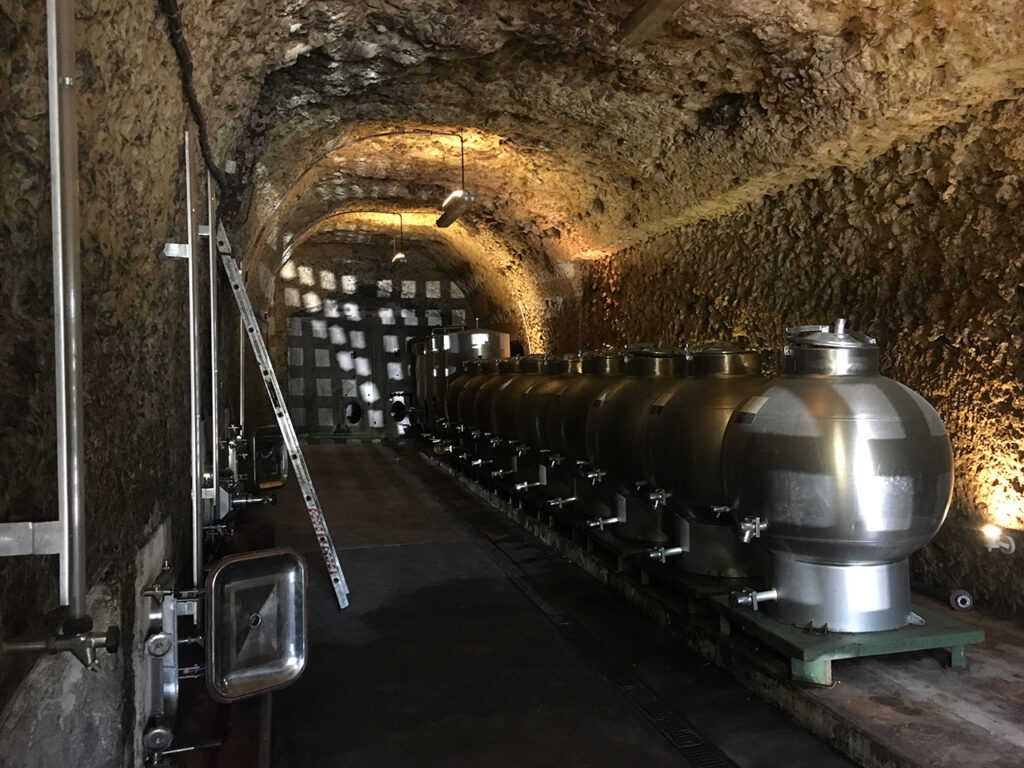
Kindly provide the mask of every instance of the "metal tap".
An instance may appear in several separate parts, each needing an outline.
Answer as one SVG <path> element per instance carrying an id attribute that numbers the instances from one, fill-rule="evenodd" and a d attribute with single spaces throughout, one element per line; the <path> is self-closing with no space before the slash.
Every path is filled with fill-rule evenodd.
<path id="1" fill-rule="evenodd" d="M 760 537 L 763 532 L 768 526 L 767 522 L 758 517 L 748 517 L 739 522 L 739 530 L 743 543 L 749 544 L 752 539 Z"/>
<path id="2" fill-rule="evenodd" d="M 515 484 L 514 488 L 518 491 L 525 491 L 530 488 L 544 485 L 544 483 L 538 482 L 522 482 Z"/>
<path id="3" fill-rule="evenodd" d="M 472 466 L 483 466 L 492 464 L 493 462 L 490 460 L 478 458 L 471 461 L 470 464 Z"/>
<path id="4" fill-rule="evenodd" d="M 585 473 L 584 477 L 591 480 L 592 485 L 595 485 L 604 478 L 607 473 L 602 470 L 596 469 L 589 472 Z"/>
<path id="5" fill-rule="evenodd" d="M 667 503 L 672 494 L 668 491 L 660 489 L 649 494 L 648 497 L 649 501 L 653 503 L 653 508 L 656 509 Z"/>
<path id="6" fill-rule="evenodd" d="M 748 606 L 757 612 L 759 603 L 774 601 L 778 599 L 778 593 L 776 588 L 771 588 L 767 590 L 761 591 L 746 588 L 740 591 L 731 593 L 729 600 L 731 606 L 736 607 Z"/>
<path id="7" fill-rule="evenodd" d="M 622 522 L 618 516 L 612 516 L 614 517 L 602 518 L 598 517 L 587 520 L 586 525 L 592 528 L 596 527 L 603 531 L 606 526 Z"/>
<path id="8" fill-rule="evenodd" d="M 491 477 L 502 477 L 516 473 L 514 469 L 503 469 L 501 470 L 495 470 L 490 473 Z"/>
<path id="9" fill-rule="evenodd" d="M 573 496 L 569 497 L 565 497 L 552 499 L 547 501 L 546 504 L 550 506 L 556 506 L 563 509 L 564 505 L 577 501 L 577 497 Z"/>
<path id="10" fill-rule="evenodd" d="M 681 554 L 685 551 L 682 547 L 673 547 L 669 548 L 659 547 L 648 551 L 648 554 L 651 559 L 657 559 L 664 563 L 666 562 L 666 558 Z"/>

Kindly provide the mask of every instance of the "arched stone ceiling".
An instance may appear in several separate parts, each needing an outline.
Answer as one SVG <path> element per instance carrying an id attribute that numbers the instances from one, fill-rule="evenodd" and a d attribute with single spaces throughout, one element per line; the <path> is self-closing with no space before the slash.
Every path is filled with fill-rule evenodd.
<path id="1" fill-rule="evenodd" d="M 395 210 L 439 201 L 458 173 L 456 145 L 450 136 L 411 134 L 360 142 L 332 155 L 332 148 L 375 133 L 424 130 L 461 133 L 466 139 L 467 186 L 479 195 L 469 219 L 488 226 L 531 269 L 547 269 L 556 276 L 558 261 L 605 256 L 667 230 L 719 215 L 835 165 L 860 166 L 897 143 L 915 140 L 1024 84 L 1024 15 L 1014 0 L 903 2 L 895 0 L 754 0 L 518 2 L 449 0 L 338 2 L 274 1 L 259 7 L 207 0 L 183 11 L 187 29 L 203 37 L 195 48 L 201 100 L 210 105 L 210 130 L 218 157 L 238 160 L 236 225 L 245 254 L 272 264 L 284 243 L 336 208 L 376 198 Z"/>

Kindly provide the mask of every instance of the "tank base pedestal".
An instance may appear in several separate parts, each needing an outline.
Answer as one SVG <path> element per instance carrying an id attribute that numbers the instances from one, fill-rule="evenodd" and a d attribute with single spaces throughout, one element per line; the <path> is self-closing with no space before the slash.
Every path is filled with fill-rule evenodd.
<path id="1" fill-rule="evenodd" d="M 765 611 L 776 620 L 788 624 L 833 632 L 859 633 L 896 629 L 907 625 L 911 620 L 909 565 L 906 559 L 893 563 L 865 565 L 831 565 L 804 561 L 780 552 L 771 552 L 769 585 L 778 590 L 778 601 L 765 605 Z"/>
<path id="2" fill-rule="evenodd" d="M 836 660 L 947 647 L 950 651 L 950 667 L 966 668 L 966 645 L 984 642 L 984 631 L 943 612 L 912 605 L 912 611 L 923 619 L 924 623 L 886 631 L 851 633 L 818 633 L 780 623 L 761 612 L 742 607 L 731 607 L 728 595 L 709 597 L 709 605 L 719 616 L 719 630 L 722 635 L 729 635 L 735 627 L 789 658 L 792 679 L 825 687 L 833 684 L 832 661 Z"/>

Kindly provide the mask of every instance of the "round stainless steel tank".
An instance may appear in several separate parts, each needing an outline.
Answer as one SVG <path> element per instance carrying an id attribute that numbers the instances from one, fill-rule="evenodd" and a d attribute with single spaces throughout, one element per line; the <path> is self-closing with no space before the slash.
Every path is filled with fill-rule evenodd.
<path id="1" fill-rule="evenodd" d="M 646 345 L 638 345 L 627 349 L 626 376 L 610 384 L 594 398 L 586 428 L 586 449 L 589 462 L 607 473 L 608 479 L 630 486 L 645 479 L 642 457 L 642 437 L 646 418 L 654 402 L 674 385 L 686 370 L 686 356 L 683 350 L 674 348 L 664 349 Z"/>
<path id="2" fill-rule="evenodd" d="M 545 360 L 545 355 L 535 354 L 520 358 L 517 376 L 512 377 L 500 385 L 495 393 L 491 408 L 492 434 L 513 442 L 521 441 L 518 428 L 518 415 L 522 402 L 522 395 L 546 377 L 541 371 Z"/>
<path id="3" fill-rule="evenodd" d="M 474 405 L 479 390 L 487 380 L 498 372 L 498 361 L 493 359 L 487 359 L 474 362 L 477 373 L 458 391 L 458 400 L 455 414 L 453 418 L 467 430 L 483 427 L 475 420 Z"/>
<path id="4" fill-rule="evenodd" d="M 479 375 L 480 369 L 480 360 L 468 360 L 461 363 L 461 372 L 449 382 L 445 393 L 444 410 L 444 417 L 453 428 L 459 423 L 457 410 L 459 398 L 466 385 L 473 379 Z"/>
<path id="5" fill-rule="evenodd" d="M 581 373 L 581 360 L 578 354 L 548 355 L 542 366 L 543 378 L 522 393 L 520 406 L 518 412 L 518 433 L 520 441 L 536 450 L 553 450 L 549 437 L 549 430 L 551 419 L 551 412 L 559 394 Z"/>
<path id="6" fill-rule="evenodd" d="M 430 337 L 426 363 L 430 370 L 426 391 L 427 397 L 427 424 L 446 417 L 446 394 L 449 382 L 462 372 L 462 363 L 471 360 L 509 355 L 510 338 L 507 333 L 478 329 L 467 329 L 460 327 L 446 327 L 435 330 Z"/>
<path id="7" fill-rule="evenodd" d="M 594 399 L 618 377 L 625 374 L 625 351 L 620 349 L 606 349 L 583 353 L 581 359 L 581 376 L 572 378 L 556 396 L 550 411 L 548 431 L 548 446 L 571 463 L 586 461 L 586 426 Z"/>
<path id="8" fill-rule="evenodd" d="M 606 474 L 605 481 L 611 489 L 619 488 L 615 496 L 617 522 L 612 529 L 616 536 L 632 541 L 653 544 L 664 544 L 671 539 L 671 516 L 667 511 L 663 498 L 645 498 L 651 489 L 643 488 L 645 478 L 642 461 L 642 440 L 645 422 L 653 403 L 686 372 L 686 353 L 680 349 L 638 345 L 627 349 L 626 375 L 602 391 L 593 401 L 586 429 L 587 456 L 590 463 Z"/>
<path id="9" fill-rule="evenodd" d="M 671 492 L 669 507 L 677 514 L 675 543 L 684 550 L 673 562 L 687 572 L 726 578 L 745 577 L 760 574 L 764 550 L 757 544 L 743 545 L 733 530 L 731 517 L 722 510 L 728 503 L 721 472 L 721 449 L 724 435 L 735 408 L 764 387 L 761 353 L 744 349 L 730 342 L 715 342 L 689 354 L 687 377 L 670 386 L 650 407 L 642 439 L 642 463 L 649 486 Z"/>
<path id="10" fill-rule="evenodd" d="M 492 414 L 494 399 L 499 389 L 505 384 L 518 375 L 521 357 L 512 357 L 502 359 L 497 362 L 497 373 L 484 381 L 477 391 L 476 397 L 473 404 L 473 417 L 474 427 L 479 430 L 485 435 L 493 434 Z"/>
<path id="11" fill-rule="evenodd" d="M 771 554 L 772 581 L 778 599 L 765 605 L 770 614 L 782 622 L 843 632 L 877 631 L 902 627 L 911 620 L 908 556 L 929 541 L 943 522 L 950 500 L 953 477 L 950 441 L 939 415 L 924 399 L 905 386 L 879 374 L 879 351 L 873 339 L 847 331 L 843 320 L 832 326 L 806 326 L 789 330 L 783 358 L 784 374 L 741 405 L 727 428 L 723 449 L 724 480 L 730 503 L 740 516 L 766 521 L 765 545 Z"/>

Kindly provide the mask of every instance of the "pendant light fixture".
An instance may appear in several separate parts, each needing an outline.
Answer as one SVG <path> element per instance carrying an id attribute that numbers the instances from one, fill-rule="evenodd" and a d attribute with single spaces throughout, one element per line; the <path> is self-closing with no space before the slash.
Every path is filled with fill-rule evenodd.
<path id="1" fill-rule="evenodd" d="M 475 195 L 465 189 L 464 137 L 460 134 L 456 134 L 460 141 L 460 152 L 461 186 L 448 195 L 442 204 L 442 214 L 436 221 L 436 227 L 447 228 L 465 213 L 475 199 Z"/>
<path id="2" fill-rule="evenodd" d="M 399 229 L 398 236 L 394 243 L 394 254 L 391 263 L 404 262 L 406 256 L 404 252 L 404 230 L 402 213 L 394 212 L 399 217 Z"/>

